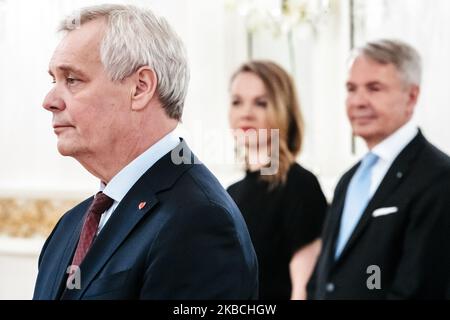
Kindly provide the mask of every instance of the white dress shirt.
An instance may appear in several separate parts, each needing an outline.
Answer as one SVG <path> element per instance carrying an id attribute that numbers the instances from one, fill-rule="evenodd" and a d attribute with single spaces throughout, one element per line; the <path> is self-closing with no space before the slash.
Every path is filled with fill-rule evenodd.
<path id="1" fill-rule="evenodd" d="M 148 170 L 160 159 L 166 154 L 175 148 L 180 142 L 179 135 L 177 134 L 175 129 L 157 142 L 122 169 L 121 171 L 116 174 L 106 186 L 101 181 L 100 190 L 114 200 L 112 206 L 102 215 L 97 232 L 98 235 L 107 222 L 116 208 L 128 192 L 147 170 Z"/>
<path id="2" fill-rule="evenodd" d="M 384 177 L 391 166 L 395 159 L 400 153 L 414 138 L 418 132 L 417 126 L 411 120 L 405 124 L 387 138 L 372 148 L 371 152 L 377 155 L 379 158 L 372 170 L 370 189 L 370 198 L 374 195 Z"/>

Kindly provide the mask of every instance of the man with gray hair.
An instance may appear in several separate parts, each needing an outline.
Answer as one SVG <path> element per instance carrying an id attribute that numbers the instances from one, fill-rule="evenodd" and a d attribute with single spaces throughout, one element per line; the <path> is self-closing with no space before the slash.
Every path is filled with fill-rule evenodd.
<path id="1" fill-rule="evenodd" d="M 313 299 L 444 299 L 450 280 L 450 158 L 427 141 L 421 132 L 411 120 L 419 96 L 421 77 L 421 61 L 418 53 L 409 44 L 393 40 L 381 40 L 369 43 L 357 50 L 352 62 L 347 83 L 347 114 L 354 133 L 365 141 L 369 150 L 362 160 L 347 172 L 338 183 L 322 235 L 322 250 L 313 275 L 308 286 L 308 298 Z"/>
<path id="2" fill-rule="evenodd" d="M 74 157 L 83 167 L 100 180 L 100 189 L 98 193 L 67 212 L 60 220 L 45 243 L 39 258 L 39 270 L 33 299 L 255 299 L 258 287 L 256 256 L 244 221 L 238 208 L 208 169 L 195 158 L 186 144 L 174 131 L 181 118 L 189 77 L 185 51 L 182 42 L 164 19 L 145 9 L 122 5 L 102 5 L 82 9 L 59 26 L 64 36 L 51 58 L 49 69 L 54 84 L 43 103 L 44 108 L 52 113 L 54 131 L 58 139 L 57 146 L 61 155 Z"/>

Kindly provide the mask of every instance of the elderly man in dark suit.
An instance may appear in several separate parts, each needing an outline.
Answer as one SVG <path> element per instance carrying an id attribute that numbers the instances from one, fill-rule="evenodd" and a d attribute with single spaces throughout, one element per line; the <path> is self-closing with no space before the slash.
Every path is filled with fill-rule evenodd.
<path id="1" fill-rule="evenodd" d="M 421 66 L 419 54 L 409 45 L 399 41 L 382 40 L 369 43 L 357 50 L 351 66 L 347 83 L 347 112 L 354 134 L 363 138 L 370 150 L 360 162 L 343 175 L 336 188 L 333 202 L 324 226 L 322 251 L 309 285 L 309 299 L 412 299 L 445 298 L 450 278 L 450 158 L 427 141 L 420 130 L 411 121 L 420 90 Z"/>
<path id="2" fill-rule="evenodd" d="M 47 240 L 39 258 L 39 271 L 33 299 L 255 299 L 258 290 L 257 262 L 247 229 L 238 208 L 208 169 L 197 161 L 184 141 L 180 140 L 174 131 L 181 117 L 189 77 L 183 44 L 164 19 L 147 10 L 121 5 L 103 5 L 83 9 L 76 15 L 65 20 L 59 29 L 66 34 L 55 51 L 49 65 L 49 71 L 54 84 L 44 101 L 44 108 L 53 114 L 53 129 L 58 138 L 58 150 L 62 155 L 73 157 L 102 182 L 100 191 L 65 214 L 60 220 Z"/>

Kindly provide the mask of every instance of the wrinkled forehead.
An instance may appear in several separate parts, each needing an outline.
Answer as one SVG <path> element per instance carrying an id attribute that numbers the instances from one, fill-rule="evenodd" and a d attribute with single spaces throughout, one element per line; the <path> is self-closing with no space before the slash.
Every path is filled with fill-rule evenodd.
<path id="1" fill-rule="evenodd" d="M 61 65 L 73 64 L 82 70 L 87 65 L 101 63 L 100 56 L 100 46 L 103 38 L 105 26 L 104 22 L 101 20 L 95 20 L 84 24 L 79 28 L 66 33 L 56 48 L 49 63 L 50 70 L 57 68 Z"/>

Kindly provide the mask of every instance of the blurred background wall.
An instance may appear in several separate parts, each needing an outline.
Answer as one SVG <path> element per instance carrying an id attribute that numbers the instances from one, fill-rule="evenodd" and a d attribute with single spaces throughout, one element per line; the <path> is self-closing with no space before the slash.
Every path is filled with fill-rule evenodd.
<path id="1" fill-rule="evenodd" d="M 329 199 L 339 176 L 366 151 L 361 141 L 353 139 L 345 114 L 345 84 L 348 54 L 352 46 L 381 37 L 393 37 L 406 40 L 418 48 L 424 58 L 424 72 L 422 92 L 415 119 L 429 139 L 446 152 L 450 152 L 450 126 L 446 125 L 450 117 L 448 79 L 450 66 L 450 26 L 450 1 L 444 0 L 389 0 L 302 0 L 284 1 L 310 10 L 302 18 L 288 17 L 283 20 L 280 0 L 214 0 L 136 0 L 132 1 L 108 1 L 112 3 L 129 3 L 150 8 L 166 17 L 185 42 L 190 60 L 191 80 L 180 131 L 194 150 L 226 186 L 242 176 L 240 168 L 228 161 L 225 155 L 232 151 L 226 143 L 230 137 L 227 123 L 229 77 L 235 68 L 250 57 L 272 59 L 281 64 L 295 76 L 306 124 L 305 148 L 298 161 L 317 174 Z M 51 127 L 51 115 L 40 106 L 52 83 L 47 73 L 49 59 L 60 37 L 54 32 L 58 22 L 64 15 L 81 6 L 104 3 L 97 0 L 72 1 L 68 0 L 0 0 L 0 275 L 0 299 L 31 299 L 37 268 L 37 257 L 46 236 L 62 213 L 78 201 L 96 192 L 99 183 L 73 159 L 61 157 L 56 151 L 56 140 Z"/>

